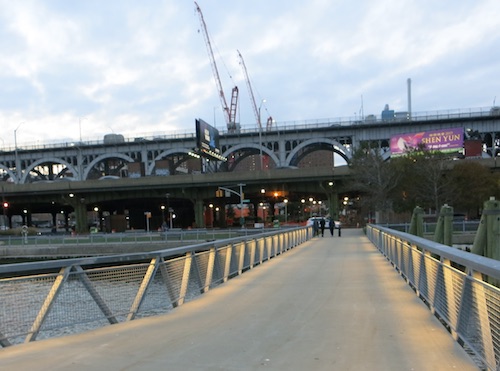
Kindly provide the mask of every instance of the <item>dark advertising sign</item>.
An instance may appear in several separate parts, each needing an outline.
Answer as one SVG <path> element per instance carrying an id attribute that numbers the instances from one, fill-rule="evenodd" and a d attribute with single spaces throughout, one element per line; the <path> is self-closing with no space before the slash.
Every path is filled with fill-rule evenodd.
<path id="1" fill-rule="evenodd" d="M 195 119 L 196 131 L 196 139 L 198 151 L 202 156 L 221 161 L 225 161 L 227 160 L 221 153 L 219 146 L 219 134 L 218 130 L 201 119 Z"/>

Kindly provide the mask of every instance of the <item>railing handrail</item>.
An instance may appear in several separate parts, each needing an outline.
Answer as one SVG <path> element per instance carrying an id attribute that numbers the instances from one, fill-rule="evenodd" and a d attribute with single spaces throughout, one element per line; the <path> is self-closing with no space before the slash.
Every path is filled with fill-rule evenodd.
<path id="1" fill-rule="evenodd" d="M 10 273 L 17 273 L 35 271 L 60 269 L 71 266 L 84 266 L 100 264 L 119 263 L 130 261 L 135 261 L 148 260 L 156 257 L 167 258 L 184 254 L 188 252 L 196 252 L 208 250 L 213 247 L 218 248 L 232 243 L 254 239 L 258 236 L 259 238 L 263 238 L 277 234 L 282 233 L 284 230 L 274 230 L 266 232 L 251 234 L 206 242 L 171 248 L 155 250 L 146 252 L 124 253 L 87 257 L 41 261 L 17 263 L 0 265 L 0 274 L 7 275 Z"/>
<path id="2" fill-rule="evenodd" d="M 498 304 L 500 300 L 500 261 L 477 255 L 447 246 L 410 234 L 374 225 L 367 225 L 367 234 L 372 243 L 381 251 L 429 308 L 446 326 L 455 340 L 467 347 L 469 352 L 473 352 L 475 360 L 485 365 L 480 369 L 498 370 L 500 357 L 500 341 L 497 335 L 500 329 L 500 308 Z"/>
<path id="3" fill-rule="evenodd" d="M 411 234 L 380 226 L 376 226 L 377 229 L 406 241 L 412 245 L 414 245 L 423 250 L 439 256 L 466 267 L 472 271 L 482 273 L 493 278 L 500 279 L 500 261 L 478 255 L 451 247 L 417 236 Z"/>
<path id="4" fill-rule="evenodd" d="M 495 111 L 493 114 L 491 110 L 497 107 L 475 107 L 477 108 L 450 109 L 431 111 L 412 112 L 411 117 L 405 118 L 395 117 L 389 120 L 382 120 L 380 116 L 375 115 L 355 116 L 284 121 L 276 121 L 270 131 L 296 130 L 336 126 L 352 126 L 362 124 L 420 121 L 424 121 L 467 118 L 495 116 L 500 115 Z M 157 141 L 172 140 L 196 139 L 196 134 L 192 131 L 180 130 L 167 133 L 140 133 L 130 137 L 124 137 L 124 144 L 144 143 Z M 79 141 L 78 140 L 61 142 L 56 141 L 43 143 L 18 143 L 18 150 L 27 150 L 50 149 L 64 147 L 74 147 L 101 146 L 106 145 L 103 138 L 92 138 L 87 140 Z M 259 129 L 257 124 L 242 125 L 238 134 L 251 133 L 259 133 Z M 232 135 L 226 128 L 219 128 L 220 135 Z M 3 151 L 8 152 L 12 152 L 15 150 L 14 145 L 10 144 L 9 147 L 4 146 Z"/>
<path id="5" fill-rule="evenodd" d="M 0 265 L 0 346 L 5 347 L 24 342 L 34 341 L 40 336 L 55 337 L 68 332 L 81 332 L 97 327 L 133 320 L 141 316 L 145 317 L 165 313 L 191 299 L 299 245 L 312 237 L 312 227 L 285 228 L 256 234 L 206 242 L 199 244 L 149 252 L 40 262 Z"/>

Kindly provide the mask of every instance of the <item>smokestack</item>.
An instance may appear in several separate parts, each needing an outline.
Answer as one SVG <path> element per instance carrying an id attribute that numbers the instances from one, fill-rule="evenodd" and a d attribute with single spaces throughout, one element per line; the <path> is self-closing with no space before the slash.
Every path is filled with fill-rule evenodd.
<path id="1" fill-rule="evenodd" d="M 411 99 L 411 78 L 409 78 L 408 77 L 407 82 L 408 106 L 408 118 L 410 121 L 412 116 Z"/>

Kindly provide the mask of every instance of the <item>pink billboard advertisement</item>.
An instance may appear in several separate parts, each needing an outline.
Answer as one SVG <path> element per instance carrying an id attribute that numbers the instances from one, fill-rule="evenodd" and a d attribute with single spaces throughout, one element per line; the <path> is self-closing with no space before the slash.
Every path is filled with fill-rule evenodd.
<path id="1" fill-rule="evenodd" d="M 411 149 L 416 148 L 421 144 L 424 144 L 426 149 L 436 151 L 451 152 L 459 150 L 463 148 L 463 128 L 452 128 L 446 129 L 405 134 L 399 134 L 391 137 L 390 147 L 392 156 L 399 156 L 405 154 L 405 152 Z"/>

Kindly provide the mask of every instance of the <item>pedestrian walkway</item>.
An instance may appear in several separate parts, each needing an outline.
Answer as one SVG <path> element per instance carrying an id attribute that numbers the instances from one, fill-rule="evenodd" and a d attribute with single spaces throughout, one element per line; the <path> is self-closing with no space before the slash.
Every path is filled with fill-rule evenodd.
<path id="1" fill-rule="evenodd" d="M 0 349 L 0 370 L 283 370 L 479 370 L 474 363 L 380 253 L 372 245 L 359 229 L 343 229 L 341 237 L 325 234 L 255 268 L 165 315 L 122 323 L 82 334 L 47 340 Z"/>

